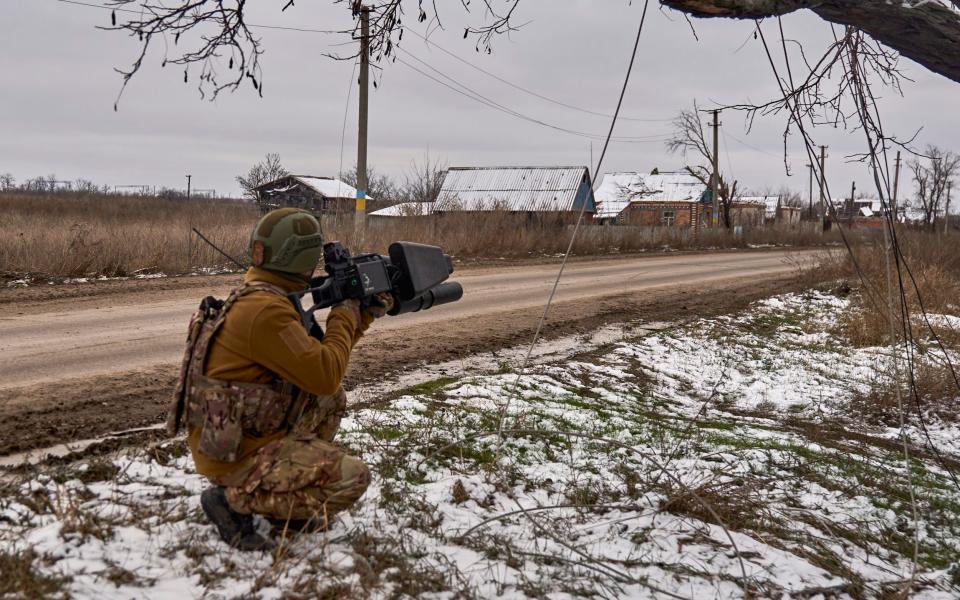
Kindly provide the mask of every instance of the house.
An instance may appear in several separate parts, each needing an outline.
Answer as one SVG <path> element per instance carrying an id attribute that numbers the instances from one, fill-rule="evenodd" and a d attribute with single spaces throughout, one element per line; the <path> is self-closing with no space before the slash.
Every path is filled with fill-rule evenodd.
<path id="1" fill-rule="evenodd" d="M 259 205 L 261 213 L 282 207 L 293 207 L 305 209 L 317 215 L 335 213 L 352 215 L 355 211 L 357 190 L 352 186 L 336 178 L 305 175 L 289 175 L 260 185 L 254 188 L 257 196 L 255 201 Z M 368 196 L 366 202 L 369 210 L 377 201 Z"/>
<path id="2" fill-rule="evenodd" d="M 682 228 L 693 227 L 698 228 L 709 213 L 709 206 L 703 203 L 708 187 L 688 172 L 643 173 L 635 172 L 606 173 L 603 180 L 595 193 L 598 204 L 597 219 L 603 222 L 630 225 L 678 227 Z"/>
<path id="3" fill-rule="evenodd" d="M 592 220 L 597 207 L 591 185 L 591 179 L 588 167 L 582 166 L 565 167 L 455 167 L 448 169 L 432 211 L 434 214 L 455 213 L 479 213 L 491 211 L 502 211 L 525 215 L 529 218 L 546 219 L 559 219 L 569 222 L 575 222 L 582 208 L 586 220 Z"/>
<path id="4" fill-rule="evenodd" d="M 762 198 L 752 197 L 740 197 L 734 199 L 729 209 L 730 223 L 732 227 L 741 227 L 751 229 L 763 228 L 766 224 L 769 211 L 769 203 Z M 772 213 L 775 218 L 776 212 L 776 205 L 775 203 Z"/>
<path id="5" fill-rule="evenodd" d="M 742 196 L 735 200 L 734 206 L 743 206 L 750 205 L 764 207 L 763 221 L 767 224 L 790 227 L 799 225 L 803 210 L 799 207 L 785 205 L 781 195 L 765 195 L 763 196 Z M 739 224 L 749 226 L 757 219 L 756 215 L 752 214 Z M 744 210 L 739 211 L 742 215 Z"/>

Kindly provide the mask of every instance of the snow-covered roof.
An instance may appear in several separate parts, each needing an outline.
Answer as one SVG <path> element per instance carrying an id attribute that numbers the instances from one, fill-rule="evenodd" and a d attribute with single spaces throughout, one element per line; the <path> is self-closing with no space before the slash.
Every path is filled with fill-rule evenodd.
<path id="1" fill-rule="evenodd" d="M 634 172 L 617 172 L 605 174 L 600 185 L 594 193 L 598 204 L 597 218 L 615 218 L 630 202 L 655 201 L 699 201 L 708 187 L 687 172 L 670 172 L 653 174 Z"/>
<path id="2" fill-rule="evenodd" d="M 355 198 L 357 193 L 356 188 L 336 178 L 307 175 L 289 175 L 261 185 L 256 188 L 259 192 L 267 195 L 286 192 L 295 188 L 297 184 L 301 184 L 313 190 L 325 198 Z M 367 195 L 366 200 L 374 200 L 371 196 Z"/>
<path id="3" fill-rule="evenodd" d="M 483 168 L 453 167 L 447 171 L 435 204 L 435 212 L 458 210 L 474 211 L 493 210 L 522 211 L 567 211 L 578 210 L 585 199 L 587 205 L 585 211 L 593 213 L 595 205 L 589 184 L 590 178 L 588 167 L 495 167 Z"/>
<path id="4" fill-rule="evenodd" d="M 433 202 L 408 202 L 396 204 L 370 213 L 367 216 L 394 217 L 419 216 L 433 214 Z"/>
<path id="5" fill-rule="evenodd" d="M 776 218 L 776 211 L 780 204 L 780 195 L 765 195 L 763 196 L 742 196 L 736 199 L 735 202 L 755 204 L 761 204 L 765 205 L 765 218 Z"/>

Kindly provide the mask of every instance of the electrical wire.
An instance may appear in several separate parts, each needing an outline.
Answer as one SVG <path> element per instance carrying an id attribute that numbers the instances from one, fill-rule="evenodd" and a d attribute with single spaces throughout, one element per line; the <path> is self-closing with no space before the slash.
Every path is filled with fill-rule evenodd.
<path id="1" fill-rule="evenodd" d="M 421 39 L 430 46 L 434 47 L 458 61 L 506 85 L 532 96 L 559 106 L 583 113 L 610 119 L 613 115 L 583 108 L 558 100 L 531 90 L 495 74 L 467 60 L 447 49 L 425 36 L 405 26 L 401 26 L 402 29 Z M 639 118 L 619 116 L 618 120 L 645 122 L 672 122 L 674 118 Z"/>
<path id="2" fill-rule="evenodd" d="M 346 98 L 342 129 L 341 133 L 340 146 L 338 176 L 338 195 L 342 197 L 340 185 L 342 185 L 343 171 L 343 160 L 345 140 L 345 134 L 350 105 L 350 101 L 356 73 L 356 69 L 359 61 L 354 61 L 353 68 L 351 72 L 350 81 Z"/>
<path id="3" fill-rule="evenodd" d="M 574 130 L 544 121 L 519 112 L 489 98 L 439 70 L 407 50 L 398 48 L 403 53 L 430 70 L 452 83 L 454 87 L 413 65 L 400 57 L 396 57 L 396 61 L 423 76 L 449 89 L 496 110 L 528 122 L 572 135 L 598 141 L 606 139 L 603 135 Z M 669 138 L 665 135 L 657 135 L 653 136 L 624 136 L 611 138 L 613 141 L 631 143 L 660 143 Z"/>

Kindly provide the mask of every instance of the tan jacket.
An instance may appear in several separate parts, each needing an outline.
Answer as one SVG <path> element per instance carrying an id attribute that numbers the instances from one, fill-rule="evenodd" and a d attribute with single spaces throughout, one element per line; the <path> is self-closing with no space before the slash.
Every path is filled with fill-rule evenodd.
<path id="1" fill-rule="evenodd" d="M 365 312 L 359 324 L 350 309 L 332 309 L 328 315 L 323 342 L 310 337 L 302 326 L 299 315 L 288 299 L 269 292 L 255 292 L 236 300 L 210 347 L 204 374 L 215 379 L 248 383 L 270 383 L 278 377 L 312 394 L 333 395 L 339 388 L 346 372 L 351 350 L 373 319 Z M 212 478 L 227 475 L 262 446 L 285 435 L 285 430 L 263 437 L 244 436 L 234 463 L 215 461 L 197 452 L 200 430 L 190 429 L 188 440 L 198 473 Z M 305 289 L 307 285 L 263 269 L 251 267 L 245 275 L 245 282 L 260 281 L 269 283 L 291 292 Z"/>

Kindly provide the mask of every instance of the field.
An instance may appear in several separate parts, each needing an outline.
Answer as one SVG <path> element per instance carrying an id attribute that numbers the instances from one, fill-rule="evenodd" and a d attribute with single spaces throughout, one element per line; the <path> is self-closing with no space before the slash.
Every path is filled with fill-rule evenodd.
<path id="1" fill-rule="evenodd" d="M 274 530 L 282 545 L 271 555 L 240 556 L 226 549 L 203 522 L 196 499 L 204 484 L 178 441 L 92 455 L 23 471 L 6 478 L 0 506 L 1 594 L 17 590 L 45 596 L 150 597 L 204 593 L 234 597 L 531 597 L 702 598 L 777 597 L 800 598 L 953 598 L 960 589 L 957 467 L 960 450 L 958 422 L 950 417 L 908 415 L 902 429 L 861 412 L 874 390 L 890 384 L 890 347 L 857 345 L 844 335 L 844 325 L 857 297 L 842 286 L 769 298 L 732 315 L 657 325 L 630 323 L 548 344 L 521 379 L 516 371 L 524 346 L 475 357 L 443 376 L 428 368 L 412 386 L 388 379 L 353 394 L 377 400 L 352 410 L 339 440 L 370 463 L 378 477 L 364 499 L 326 533 L 300 534 Z"/>
<path id="2" fill-rule="evenodd" d="M 521 224 L 500 213 L 486 219 L 371 225 L 361 242 L 346 223 L 324 222 L 328 237 L 376 250 L 400 238 L 438 242 L 460 259 L 467 297 L 459 305 L 379 323 L 360 345 L 348 379 L 352 404 L 337 441 L 371 465 L 375 482 L 361 501 L 320 534 L 271 530 L 280 547 L 270 554 L 239 555 L 220 542 L 198 508 L 198 495 L 207 483 L 196 474 L 182 439 L 163 440 L 156 431 L 182 341 L 182 325 L 200 295 L 223 292 L 238 275 L 166 278 L 154 274 L 215 272 L 225 267 L 211 251 L 175 232 L 196 226 L 239 257 L 255 213 L 249 205 L 222 202 L 162 203 L 156 216 L 141 199 L 119 198 L 109 211 L 78 198 L 35 203 L 2 198 L 24 236 L 0 243 L 9 280 L 0 299 L 19 313 L 5 320 L 15 352 L 2 357 L 13 374 L 0 384 L 0 414 L 7 422 L 3 454 L 92 437 L 82 444 L 55 448 L 60 456 L 10 455 L 0 476 L 0 597 L 278 597 L 579 598 L 953 598 L 960 594 L 960 387 L 954 366 L 960 354 L 960 236 L 899 231 L 898 241 L 907 263 L 887 263 L 882 236 L 854 238 L 852 258 L 841 247 L 663 254 L 648 249 L 764 245 L 773 237 L 683 239 L 659 230 L 588 227 L 575 250 L 579 255 L 637 253 L 627 257 L 585 258 L 571 267 L 529 367 L 520 370 L 570 227 Z M 56 219 L 81 225 L 65 230 L 32 226 Z M 490 261 L 531 256 L 540 259 L 489 266 Z"/>
<path id="3" fill-rule="evenodd" d="M 45 196 L 1 194 L 0 209 L 8 235 L 0 239 L 0 275 L 5 281 L 210 273 L 236 269 L 235 265 L 190 233 L 194 227 L 229 254 L 245 263 L 250 230 L 260 213 L 248 202 L 197 199 L 191 200 L 116 196 Z M 502 212 L 492 211 L 481 218 L 474 215 L 449 216 L 438 222 L 426 216 L 394 223 L 372 221 L 361 240 L 350 221 L 334 218 L 323 220 L 325 239 L 342 241 L 351 249 L 384 252 L 391 241 L 404 240 L 438 244 L 460 261 L 553 256 L 566 250 L 570 234 L 569 225 L 533 222 Z M 650 250 L 700 248 L 743 248 L 753 245 L 802 245 L 836 243 L 835 236 L 770 230 L 752 231 L 737 239 L 723 232 L 704 232 L 697 238 L 667 228 L 583 227 L 572 250 L 579 256 L 640 252 Z"/>

